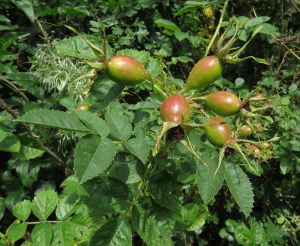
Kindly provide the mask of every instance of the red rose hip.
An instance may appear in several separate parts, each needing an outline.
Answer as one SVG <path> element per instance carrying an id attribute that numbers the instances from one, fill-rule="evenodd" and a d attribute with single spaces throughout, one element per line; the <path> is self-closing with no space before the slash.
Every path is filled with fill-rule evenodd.
<path id="1" fill-rule="evenodd" d="M 162 104 L 160 113 L 163 120 L 165 121 L 169 121 L 174 122 L 178 124 L 180 124 L 189 120 L 190 118 L 191 112 L 189 103 L 186 98 L 180 95 L 175 95 L 168 97 Z"/>

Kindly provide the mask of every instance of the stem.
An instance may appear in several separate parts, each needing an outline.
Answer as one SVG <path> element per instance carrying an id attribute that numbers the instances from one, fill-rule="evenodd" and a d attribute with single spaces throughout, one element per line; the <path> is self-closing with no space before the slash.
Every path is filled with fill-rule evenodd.
<path id="1" fill-rule="evenodd" d="M 292 51 L 294 50 L 292 50 L 286 46 L 283 42 L 279 41 L 286 49 L 290 52 L 300 61 L 300 58 Z M 270 35 L 278 41 L 278 39 L 272 34 Z"/>
<path id="2" fill-rule="evenodd" d="M 74 171 L 58 156 L 48 148 L 44 145 L 43 145 L 39 139 L 39 137 L 34 134 L 30 128 L 26 123 L 21 122 L 22 125 L 30 136 L 33 138 L 34 138 L 41 143 L 47 153 L 49 154 L 59 162 L 65 169 L 65 170 L 71 174 L 74 174 Z M 18 118 L 18 115 L 6 104 L 4 100 L 0 98 L 0 105 L 9 113 L 16 119 Z"/>
<path id="3" fill-rule="evenodd" d="M 25 100 L 25 101 L 29 101 L 29 100 L 25 94 L 14 84 L 10 81 L 6 79 L 2 79 L 2 80 L 11 86 L 15 91 L 16 92 L 20 94 Z"/>
<path id="4" fill-rule="evenodd" d="M 217 36 L 221 27 L 223 18 L 225 13 L 226 8 L 228 3 L 228 0 L 226 0 L 226 1 L 223 8 L 222 13 L 220 18 L 219 23 L 213 37 L 210 42 L 207 48 L 206 49 L 204 56 L 205 58 L 208 55 L 209 51 Z"/>

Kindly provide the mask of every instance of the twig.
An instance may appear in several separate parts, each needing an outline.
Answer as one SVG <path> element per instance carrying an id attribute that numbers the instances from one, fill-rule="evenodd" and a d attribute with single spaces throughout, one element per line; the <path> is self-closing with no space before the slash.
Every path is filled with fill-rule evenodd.
<path id="1" fill-rule="evenodd" d="M 277 77 L 277 76 L 281 68 L 281 67 L 285 61 L 285 57 L 286 57 L 289 51 L 287 51 L 284 56 L 280 65 L 275 76 L 275 82 Z"/>
<path id="2" fill-rule="evenodd" d="M 26 130 L 29 135 L 39 141 L 42 145 L 47 153 L 49 154 L 59 162 L 65 169 L 65 170 L 71 174 L 74 174 L 74 171 L 58 156 L 47 147 L 43 145 L 39 139 L 39 137 L 34 134 L 30 128 L 26 123 L 20 122 L 22 125 Z M 0 105 L 17 120 L 18 116 L 5 102 L 1 97 L 0 99 Z"/>
<path id="3" fill-rule="evenodd" d="M 299 12 L 300 12 L 300 10 L 293 1 L 294 0 L 291 0 L 292 3 Z"/>
<path id="4" fill-rule="evenodd" d="M 219 23 L 213 37 L 210 42 L 207 48 L 206 49 L 204 56 L 205 57 L 207 56 L 210 50 L 210 49 L 216 38 L 219 33 L 219 31 L 221 27 L 223 18 L 225 13 L 226 7 L 228 3 L 228 0 L 226 0 L 226 1 L 223 8 L 222 13 L 220 18 Z"/>
<path id="5" fill-rule="evenodd" d="M 25 101 L 29 101 L 29 100 L 26 95 L 22 92 L 22 90 L 15 85 L 13 83 L 6 79 L 2 79 L 2 80 L 11 86 L 15 91 L 16 92 L 20 94 L 25 100 Z"/>
<path id="6" fill-rule="evenodd" d="M 271 35 L 271 36 L 281 43 L 285 48 L 289 51 L 300 61 L 300 59 L 294 52 L 294 51 L 287 47 L 284 43 L 280 41 L 272 34 Z"/>

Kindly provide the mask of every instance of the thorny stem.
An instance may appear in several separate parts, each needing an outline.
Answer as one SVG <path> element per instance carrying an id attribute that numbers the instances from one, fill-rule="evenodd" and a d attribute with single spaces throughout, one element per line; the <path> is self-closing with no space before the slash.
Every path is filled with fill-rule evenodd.
<path id="1" fill-rule="evenodd" d="M 220 18 L 219 23 L 213 37 L 210 42 L 207 48 L 206 49 L 204 56 L 205 58 L 208 55 L 209 51 L 217 36 L 221 27 L 223 18 L 225 13 L 226 8 L 228 3 L 228 0 L 226 0 L 226 1 L 223 8 L 222 13 Z"/>
<path id="2" fill-rule="evenodd" d="M 19 93 L 25 100 L 25 101 L 29 101 L 29 100 L 26 95 L 21 91 L 23 90 L 21 90 L 14 84 L 8 80 L 6 79 L 1 79 L 5 82 L 15 90 L 15 92 Z"/>
<path id="3" fill-rule="evenodd" d="M 40 142 L 44 148 L 47 153 L 49 154 L 59 162 L 65 169 L 65 170 L 71 174 L 74 174 L 74 171 L 58 156 L 47 147 L 41 143 L 38 136 L 35 135 L 30 128 L 26 123 L 20 122 L 27 132 L 32 138 L 34 138 Z M 1 97 L 0 99 L 0 105 L 17 120 L 18 116 L 5 102 Z"/>

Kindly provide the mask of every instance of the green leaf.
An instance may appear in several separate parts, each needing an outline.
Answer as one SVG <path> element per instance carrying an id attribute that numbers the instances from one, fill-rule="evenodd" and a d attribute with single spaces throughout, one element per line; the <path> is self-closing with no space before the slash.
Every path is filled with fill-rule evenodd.
<path id="1" fill-rule="evenodd" d="M 254 203 L 252 187 L 248 177 L 246 175 L 239 166 L 228 162 L 226 162 L 225 165 L 226 172 L 225 175 L 225 179 L 228 186 L 232 194 L 240 208 L 248 218 L 249 215 L 252 210 L 253 204 Z"/>
<path id="2" fill-rule="evenodd" d="M 10 192 L 5 199 L 5 203 L 7 208 L 10 210 L 12 210 L 14 205 L 15 205 L 21 201 L 22 201 L 25 196 L 25 193 L 23 189 L 13 192 Z"/>
<path id="3" fill-rule="evenodd" d="M 89 104 L 91 105 L 90 110 L 93 112 L 97 111 L 98 112 L 102 111 L 104 109 L 108 106 L 118 97 L 125 87 L 114 82 L 107 77 L 106 73 L 104 73 L 97 77 L 97 78 L 94 82 L 89 93 Z"/>
<path id="4" fill-rule="evenodd" d="M 163 26 L 172 30 L 175 31 L 179 30 L 179 29 L 175 24 L 170 21 L 164 19 L 160 19 L 156 21 L 155 20 L 155 24 L 157 24 Z"/>
<path id="5" fill-rule="evenodd" d="M 197 217 L 189 224 L 187 224 L 187 226 L 186 230 L 191 231 L 199 230 L 199 228 L 203 227 L 207 218 L 209 213 L 207 205 L 203 203 L 200 207 L 199 210 Z"/>
<path id="6" fill-rule="evenodd" d="M 24 106 L 23 107 L 24 112 L 27 113 L 31 111 L 39 110 L 40 108 L 39 104 L 36 102 L 25 102 Z"/>
<path id="7" fill-rule="evenodd" d="M 175 33 L 175 37 L 180 41 L 181 41 L 186 38 L 188 37 L 188 33 L 185 33 L 179 30 L 178 29 Z"/>
<path id="8" fill-rule="evenodd" d="M 170 246 L 175 245 L 175 242 L 171 240 L 172 235 L 175 235 L 175 231 L 174 227 L 175 223 L 169 210 L 161 207 L 155 203 L 150 197 L 145 197 L 140 199 L 133 205 L 132 212 L 132 219 L 134 227 L 143 240 L 147 245 L 164 246 Z"/>
<path id="9" fill-rule="evenodd" d="M 18 153 L 14 153 L 14 156 L 24 160 L 24 159 L 29 160 L 29 159 L 33 159 L 41 155 L 45 152 L 44 147 L 42 143 L 36 139 L 30 137 L 24 136 L 19 135 L 18 138 L 21 144 L 21 147 Z"/>
<path id="10" fill-rule="evenodd" d="M 198 213 L 199 209 L 198 205 L 191 203 L 185 205 L 184 206 L 177 210 L 175 215 L 174 218 L 175 219 L 177 224 L 182 228 L 185 228 L 190 225 L 193 220 L 195 219 Z"/>
<path id="11" fill-rule="evenodd" d="M 50 246 L 69 246 L 73 245 L 73 241 L 74 239 L 72 225 L 71 227 L 70 223 L 64 222 L 66 223 L 58 223 L 54 225 L 52 229 L 53 231 L 53 235 Z"/>
<path id="12" fill-rule="evenodd" d="M 27 227 L 27 223 L 22 223 L 24 224 L 13 224 L 8 228 L 7 233 L 7 237 L 14 242 L 18 240 L 23 237 L 26 231 Z"/>
<path id="13" fill-rule="evenodd" d="M 127 184 L 131 184 L 139 182 L 145 171 L 142 162 L 132 155 L 122 152 L 117 154 L 112 164 L 107 172 L 109 176 L 114 177 L 122 181 Z"/>
<path id="14" fill-rule="evenodd" d="M 146 127 L 147 124 L 149 123 L 150 115 L 148 112 L 140 111 L 139 111 L 135 113 L 134 118 L 134 122 L 135 126 Z"/>
<path id="15" fill-rule="evenodd" d="M 6 137 L 6 133 L 2 130 L 0 130 L 0 142 Z"/>
<path id="16" fill-rule="evenodd" d="M 0 151 L 13 152 L 18 152 L 20 149 L 20 143 L 18 139 L 15 135 L 11 134 L 12 133 L 5 132 L 5 137 L 0 143 Z"/>
<path id="17" fill-rule="evenodd" d="M 209 168 L 202 163 L 201 161 L 197 160 L 197 172 L 196 177 L 199 190 L 199 192 L 205 204 L 208 204 L 218 192 L 221 187 L 223 183 L 224 178 L 225 170 L 224 164 L 221 164 L 221 165 L 213 181 L 213 178 L 214 174 L 217 169 L 218 165 L 218 152 L 216 151 L 207 151 L 202 154 L 201 158 L 208 163 L 211 167 L 212 168 Z"/>
<path id="18" fill-rule="evenodd" d="M 72 131 L 83 132 L 87 133 L 91 131 L 85 126 L 83 124 L 77 117 L 68 113 L 60 111 L 56 111 L 52 110 L 43 109 L 36 111 L 30 112 L 22 116 L 15 120 L 15 121 L 20 122 L 31 123 L 60 129 Z"/>
<path id="19" fill-rule="evenodd" d="M 132 57 L 137 60 L 141 63 L 143 64 L 147 62 L 148 61 L 150 57 L 150 53 L 146 51 L 140 51 L 132 49 L 126 49 L 118 51 L 117 55 L 124 55 Z"/>
<path id="20" fill-rule="evenodd" d="M 9 80 L 18 81 L 22 81 L 29 82 L 34 84 L 38 84 L 40 83 L 39 79 L 35 76 L 31 74 L 27 73 L 11 73 L 13 74 L 8 74 L 0 76 L 0 79 L 4 79 L 4 78 Z"/>
<path id="21" fill-rule="evenodd" d="M 127 118 L 121 115 L 115 113 L 111 113 L 109 112 L 105 115 L 105 119 L 108 125 L 111 130 L 112 135 L 117 138 L 120 139 L 124 140 L 128 140 L 131 135 L 132 129 L 132 127 Z"/>
<path id="22" fill-rule="evenodd" d="M 130 227 L 127 221 L 119 218 L 117 218 L 108 222 L 99 228 L 95 233 L 91 239 L 89 243 L 89 245 L 93 246 L 97 245 L 106 246 L 131 246 L 132 244 L 132 235 Z"/>
<path id="23" fill-rule="evenodd" d="M 242 245 L 249 245 L 249 246 L 257 244 L 255 242 L 255 235 L 247 226 L 243 225 L 240 225 L 235 228 L 235 237 L 238 243 Z"/>
<path id="24" fill-rule="evenodd" d="M 31 82 L 21 81 L 14 81 L 15 84 L 18 85 L 26 90 L 26 92 L 30 93 L 31 94 L 37 98 L 43 100 L 44 98 L 45 90 L 39 85 Z"/>
<path id="25" fill-rule="evenodd" d="M 262 16 L 260 17 L 254 18 L 250 20 L 249 21 L 245 26 L 245 30 L 246 29 L 250 27 L 252 27 L 265 22 L 269 21 L 272 18 L 267 16 L 266 16 Z"/>
<path id="26" fill-rule="evenodd" d="M 57 44 L 56 43 L 56 48 L 62 53 L 68 56 L 81 58 L 84 59 L 90 59 L 97 58 L 93 51 L 90 47 L 80 36 L 76 36 L 71 38 L 62 40 L 62 41 Z M 83 35 L 84 38 L 100 49 L 102 49 L 102 45 L 99 38 L 91 35 Z"/>
<path id="27" fill-rule="evenodd" d="M 146 141 L 143 139 L 138 138 L 134 138 L 127 141 L 125 141 L 123 140 L 122 142 L 131 153 L 137 157 L 144 163 L 146 163 L 147 158 L 149 154 L 150 148 Z"/>
<path id="28" fill-rule="evenodd" d="M 184 7 L 178 11 L 175 15 L 175 18 L 177 16 L 185 13 L 195 9 L 194 7 L 190 6 L 186 6 Z"/>
<path id="29" fill-rule="evenodd" d="M 13 207 L 13 214 L 19 219 L 23 221 L 26 221 L 28 218 L 31 212 L 31 209 L 32 205 L 30 201 L 26 200 L 23 201 L 17 204 Z"/>
<path id="30" fill-rule="evenodd" d="M 32 232 L 31 237 L 34 244 L 34 245 L 45 246 L 49 246 L 52 236 L 52 229 L 50 223 L 46 222 L 41 222 L 35 226 Z"/>
<path id="31" fill-rule="evenodd" d="M 109 166 L 112 161 L 114 157 L 116 152 L 114 143 L 110 139 L 106 139 L 102 140 L 98 135 L 91 134 L 83 137 L 78 143 L 75 150 L 75 164 L 74 168 L 80 183 L 82 183 L 98 175 L 103 172 Z"/>
<path id="32" fill-rule="evenodd" d="M 32 185 L 34 181 L 35 183 L 38 179 L 38 175 L 40 168 L 41 163 L 36 161 L 34 162 L 23 162 L 19 165 L 17 166 L 16 171 L 21 180 L 22 184 L 26 187 L 30 188 Z"/>
<path id="33" fill-rule="evenodd" d="M 158 76 L 161 72 L 160 66 L 161 68 L 161 62 L 151 57 L 150 58 L 147 63 L 146 62 L 145 68 L 149 74 L 150 74 L 154 76 Z"/>
<path id="34" fill-rule="evenodd" d="M 1 197 L 0 198 L 0 220 L 1 220 L 4 214 L 6 207 L 5 199 Z"/>
<path id="35" fill-rule="evenodd" d="M 281 246 L 282 245 L 284 244 L 284 240 L 282 239 L 281 234 L 283 233 L 271 220 L 267 215 L 266 217 L 269 223 L 265 223 L 264 226 L 267 228 L 266 233 L 266 238 L 268 241 L 272 241 L 273 243 L 274 244 L 278 242 Z"/>
<path id="36" fill-rule="evenodd" d="M 66 219 L 79 208 L 80 204 L 78 207 L 77 202 L 78 204 L 79 198 L 77 192 L 72 193 L 67 195 L 60 195 L 55 213 L 58 220 L 64 220 Z"/>
<path id="37" fill-rule="evenodd" d="M 208 4 L 212 4 L 210 2 L 206 1 L 201 2 L 195 1 L 187 1 L 186 0 L 185 5 L 189 5 L 198 7 L 202 7 Z"/>
<path id="38" fill-rule="evenodd" d="M 32 3 L 32 1 L 28 0 L 9 0 L 13 3 L 24 12 L 27 17 L 28 17 L 32 24 L 33 22 L 34 24 L 34 18 L 35 20 L 34 13 Z"/>
<path id="39" fill-rule="evenodd" d="M 272 25 L 267 23 L 265 23 L 257 25 L 252 28 L 252 31 L 256 30 L 260 27 L 263 26 L 263 28 L 259 30 L 259 33 L 270 34 L 276 35 L 276 33 L 278 29 L 279 28 L 277 28 Z"/>
<path id="40" fill-rule="evenodd" d="M 147 189 L 149 190 L 150 194 L 157 203 L 163 207 L 166 207 L 170 209 L 178 208 L 182 203 L 183 196 L 182 195 L 182 187 L 177 184 L 177 181 L 172 175 L 165 171 L 152 171 L 148 176 L 146 182 Z"/>
<path id="41" fill-rule="evenodd" d="M 102 175 L 85 182 L 78 187 L 78 192 L 82 201 L 88 206 L 92 209 L 98 210 L 99 212 L 110 213 L 116 212 L 124 210 L 130 206 L 133 198 L 132 194 L 129 188 L 126 184 L 119 180 L 115 178 Z"/>
<path id="42" fill-rule="evenodd" d="M 35 216 L 39 218 L 41 220 L 46 220 L 56 207 L 58 201 L 58 197 L 57 193 L 51 190 L 50 190 L 38 194 L 34 199 L 32 202 L 32 210 Z"/>
<path id="43" fill-rule="evenodd" d="M 98 134 L 103 138 L 104 138 L 108 135 L 110 131 L 108 126 L 105 121 L 93 114 L 85 111 L 72 108 L 68 110 L 70 111 L 77 117 L 87 125 L 94 133 Z"/>
<path id="44" fill-rule="evenodd" d="M 69 97 L 65 97 L 67 98 L 63 98 L 59 100 L 59 103 L 63 106 L 67 108 L 74 108 L 76 107 L 76 103 L 74 99 Z"/>
<path id="45" fill-rule="evenodd" d="M 100 58 L 103 54 L 103 48 L 93 44 L 89 39 L 85 38 L 86 37 L 82 35 L 76 30 L 72 27 L 65 25 L 65 26 L 74 32 L 82 38 L 93 52 L 94 52 L 95 56 Z M 97 38 L 99 43 L 100 41 L 101 43 L 101 40 Z"/>

